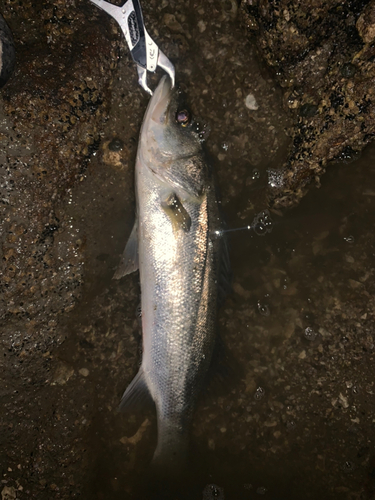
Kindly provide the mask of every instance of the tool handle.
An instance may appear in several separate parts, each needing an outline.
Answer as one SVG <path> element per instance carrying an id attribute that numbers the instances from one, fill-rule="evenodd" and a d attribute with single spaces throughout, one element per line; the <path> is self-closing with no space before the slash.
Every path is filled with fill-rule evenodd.
<path id="1" fill-rule="evenodd" d="M 143 68 L 147 68 L 147 59 L 146 38 L 143 17 L 141 8 L 139 0 L 132 0 L 134 10 L 129 14 L 128 19 L 128 25 L 129 35 L 133 48 L 131 48 L 131 53 L 133 60 Z"/>

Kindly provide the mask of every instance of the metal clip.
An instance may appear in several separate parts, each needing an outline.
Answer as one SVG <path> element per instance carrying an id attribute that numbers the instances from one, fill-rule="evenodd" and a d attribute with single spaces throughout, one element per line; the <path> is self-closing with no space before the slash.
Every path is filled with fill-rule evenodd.
<path id="1" fill-rule="evenodd" d="M 147 72 L 154 72 L 159 65 L 171 78 L 172 88 L 175 84 L 175 69 L 172 63 L 158 47 L 146 31 L 144 24 L 142 12 L 140 5 L 139 0 L 128 0 L 120 7 L 112 4 L 104 0 L 89 0 L 114 18 L 120 26 L 130 50 L 133 59 L 137 66 L 138 78 L 138 82 L 143 89 L 151 95 L 153 94 L 147 83 Z"/>

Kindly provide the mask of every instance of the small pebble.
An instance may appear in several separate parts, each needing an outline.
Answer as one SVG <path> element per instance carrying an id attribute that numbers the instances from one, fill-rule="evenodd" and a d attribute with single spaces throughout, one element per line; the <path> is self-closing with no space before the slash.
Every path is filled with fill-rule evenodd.
<path id="1" fill-rule="evenodd" d="M 351 63 L 346 63 L 341 67 L 340 71 L 343 77 L 344 76 L 346 78 L 350 78 L 354 76 L 357 70 L 356 66 Z"/>
<path id="2" fill-rule="evenodd" d="M 314 116 L 317 112 L 319 107 L 314 104 L 310 103 L 306 103 L 302 105 L 300 109 L 300 116 L 303 117 L 310 118 Z"/>
<path id="3" fill-rule="evenodd" d="M 199 20 L 197 26 L 198 24 L 198 28 L 201 34 L 202 33 L 206 30 L 206 25 L 203 20 Z"/>
<path id="4" fill-rule="evenodd" d="M 257 110 L 259 109 L 259 105 L 258 105 L 254 95 L 252 94 L 248 94 L 245 99 L 245 106 L 250 110 Z"/>

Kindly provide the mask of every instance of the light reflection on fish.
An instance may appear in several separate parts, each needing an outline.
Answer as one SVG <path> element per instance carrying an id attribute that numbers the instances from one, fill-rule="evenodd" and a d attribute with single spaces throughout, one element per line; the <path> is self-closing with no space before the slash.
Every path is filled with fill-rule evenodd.
<path id="1" fill-rule="evenodd" d="M 186 454 L 189 429 L 195 403 L 211 359 L 215 338 L 215 322 L 218 294 L 218 279 L 221 256 L 221 241 L 215 235 L 221 227 L 212 171 L 205 160 L 200 139 L 189 112 L 185 109 L 181 92 L 171 88 L 170 80 L 165 76 L 160 82 L 150 102 L 142 125 L 136 163 L 137 217 L 115 279 L 140 268 L 143 341 L 143 356 L 140 370 L 125 392 L 120 405 L 121 410 L 130 407 L 146 391 L 153 400 L 157 410 L 158 440 L 153 461 L 163 464 L 176 462 Z"/>

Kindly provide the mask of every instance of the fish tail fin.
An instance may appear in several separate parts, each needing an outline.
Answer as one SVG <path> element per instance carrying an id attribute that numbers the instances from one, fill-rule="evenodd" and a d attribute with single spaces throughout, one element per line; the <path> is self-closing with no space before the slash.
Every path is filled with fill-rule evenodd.
<path id="1" fill-rule="evenodd" d="M 191 485 L 191 474 L 188 450 L 188 438 L 180 432 L 164 426 L 158 433 L 158 443 L 148 472 L 149 474 L 147 484 L 145 485 L 148 494 L 144 498 L 151 498 L 154 500 L 167 500 L 186 499 L 197 498 L 193 495 L 185 496 Z M 168 433 L 164 433 L 167 429 Z"/>
<path id="2" fill-rule="evenodd" d="M 182 426 L 174 424 L 164 420 L 162 423 L 158 418 L 158 440 L 156 449 L 151 464 L 153 469 L 157 471 L 164 476 L 171 474 L 176 475 L 185 470 L 188 462 L 188 434 L 182 430 Z"/>

